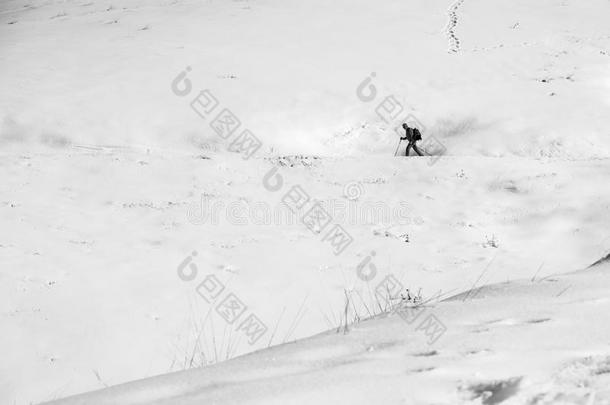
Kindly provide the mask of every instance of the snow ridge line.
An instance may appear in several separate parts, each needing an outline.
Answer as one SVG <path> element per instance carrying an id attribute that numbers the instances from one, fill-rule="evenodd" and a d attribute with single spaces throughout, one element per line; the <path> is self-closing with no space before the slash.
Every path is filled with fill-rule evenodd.
<path id="1" fill-rule="evenodd" d="M 458 21 L 458 17 L 457 12 L 459 8 L 465 0 L 457 0 L 452 3 L 447 12 L 449 20 L 445 29 L 448 39 L 449 44 L 448 49 L 448 53 L 457 53 L 460 49 L 460 42 L 455 33 L 455 29 L 457 25 Z"/>

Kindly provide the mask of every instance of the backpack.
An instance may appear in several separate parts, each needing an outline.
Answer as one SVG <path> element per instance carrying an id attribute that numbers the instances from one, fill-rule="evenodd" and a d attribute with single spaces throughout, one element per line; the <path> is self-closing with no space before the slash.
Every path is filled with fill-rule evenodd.
<path id="1" fill-rule="evenodd" d="M 417 128 L 413 128 L 412 130 L 413 132 L 412 139 L 413 143 L 415 141 L 422 140 L 421 134 L 419 130 Z"/>

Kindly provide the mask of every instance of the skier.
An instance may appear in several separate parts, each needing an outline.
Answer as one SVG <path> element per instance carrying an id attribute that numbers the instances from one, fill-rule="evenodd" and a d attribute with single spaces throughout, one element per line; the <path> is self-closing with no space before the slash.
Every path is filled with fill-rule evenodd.
<path id="1" fill-rule="evenodd" d="M 410 151 L 411 147 L 419 156 L 425 155 L 421 151 L 416 144 L 417 141 L 422 139 L 420 131 L 416 127 L 412 128 L 408 127 L 407 123 L 403 123 L 401 128 L 405 129 L 405 137 L 400 137 L 401 141 L 404 140 L 408 140 L 408 143 L 405 156 L 409 156 Z"/>

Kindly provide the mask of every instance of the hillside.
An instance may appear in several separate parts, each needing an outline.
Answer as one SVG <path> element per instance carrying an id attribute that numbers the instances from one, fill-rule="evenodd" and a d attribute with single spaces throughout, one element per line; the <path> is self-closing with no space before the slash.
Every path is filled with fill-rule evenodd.
<path id="1" fill-rule="evenodd" d="M 93 395 L 110 402 L 118 395 L 140 395 L 158 402 L 193 391 L 193 398 L 266 401 L 299 389 L 294 401 L 314 401 L 319 395 L 363 401 L 378 394 L 392 402 L 454 403 L 459 373 L 467 383 L 523 377 L 516 391 L 533 404 L 536 393 L 554 393 L 588 403 L 591 390 L 554 391 L 562 365 L 583 360 L 589 371 L 608 355 L 603 326 L 585 322 L 601 316 L 606 284 L 602 270 L 561 277 L 572 287 L 555 299 L 555 284 L 526 282 L 586 268 L 610 251 L 610 181 L 610 50 L 609 1 L 598 0 L 482 1 L 366 0 L 135 1 L 9 0 L 0 4 L 0 230 L 0 346 L 5 350 L 0 369 L 0 403 L 39 403 L 155 376 L 160 376 Z M 428 347 L 394 315 L 355 323 L 347 335 L 334 333 L 341 324 L 377 316 L 388 307 L 376 290 L 390 276 L 444 314 L 448 333 Z M 404 119 L 421 127 L 428 158 L 393 157 L 398 141 L 395 129 Z M 493 283 L 508 283 L 503 293 L 462 303 L 437 301 Z M 330 220 L 314 232 L 300 219 L 319 201 Z M 308 204 L 293 213 L 283 203 L 296 185 L 309 196 Z M 229 321 L 216 307 L 230 295 L 241 303 L 240 317 Z M 260 143 L 257 149 L 235 154 L 236 142 L 246 129 Z M 352 241 L 338 252 L 327 235 L 338 224 Z M 255 317 L 265 328 L 251 339 L 239 326 Z M 557 346 L 528 340 L 513 350 L 516 338 L 557 336 Z M 485 322 L 492 322 L 495 341 L 471 332 Z M 411 389 L 396 387 L 406 371 L 429 367 L 437 371 L 408 374 Z M 253 378 L 267 388 L 260 392 L 232 383 Z M 228 385 L 209 387 L 211 372 L 226 376 Z M 218 287 L 212 300 L 202 297 L 201 282 Z M 326 378 L 345 379 L 327 391 L 317 389 Z M 362 373 L 372 377 L 371 385 L 353 383 Z M 426 397 L 426 387 L 439 386 L 438 398 Z M 467 355 L 468 350 L 491 350 L 478 359 Z M 435 356 L 410 356 L 423 351 L 438 351 Z M 589 382 L 597 388 L 603 372 Z M 548 390 L 527 384 L 550 383 Z M 385 376 L 396 381 L 384 387 Z M 515 355 L 515 367 L 505 364 Z"/>

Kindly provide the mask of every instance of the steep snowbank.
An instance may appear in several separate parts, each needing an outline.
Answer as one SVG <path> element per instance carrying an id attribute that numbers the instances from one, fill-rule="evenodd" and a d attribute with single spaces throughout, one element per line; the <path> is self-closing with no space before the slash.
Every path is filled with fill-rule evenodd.
<path id="1" fill-rule="evenodd" d="M 610 266 L 606 263 L 587 270 L 538 280 L 523 280 L 481 287 L 474 295 L 462 294 L 425 310 L 446 322 L 447 334 L 432 347 L 427 344 L 429 328 L 416 328 L 417 322 L 409 324 L 399 315 L 366 321 L 354 326 L 348 334 L 325 333 L 293 344 L 287 344 L 238 358 L 216 366 L 139 381 L 59 401 L 53 404 L 186 404 L 217 403 L 279 404 L 342 403 L 359 404 L 382 403 L 431 404 L 482 403 L 525 404 L 606 404 L 610 402 L 610 349 L 607 341 L 608 327 L 599 317 L 610 309 Z"/>

